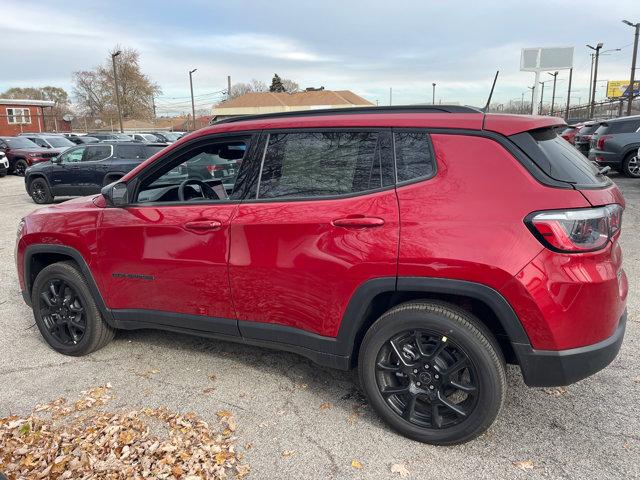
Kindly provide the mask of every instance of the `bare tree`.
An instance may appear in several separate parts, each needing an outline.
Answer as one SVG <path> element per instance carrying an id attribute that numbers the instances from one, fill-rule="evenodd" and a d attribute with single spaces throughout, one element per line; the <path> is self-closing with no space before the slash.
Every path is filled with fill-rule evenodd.
<path id="1" fill-rule="evenodd" d="M 128 48 L 121 48 L 117 46 L 112 53 L 121 52 L 117 58 L 117 71 L 121 106 L 123 117 L 141 119 L 153 117 L 152 97 L 161 93 L 160 87 L 142 73 L 139 62 L 139 54 L 136 50 Z M 93 117 L 112 117 L 117 109 L 111 53 L 105 59 L 104 64 L 91 71 L 74 72 L 74 95 L 80 110 Z"/>
<path id="2" fill-rule="evenodd" d="M 298 83 L 290 79 L 281 79 L 281 83 L 284 88 L 285 92 L 292 93 L 297 92 L 300 90 L 299 85 Z"/>

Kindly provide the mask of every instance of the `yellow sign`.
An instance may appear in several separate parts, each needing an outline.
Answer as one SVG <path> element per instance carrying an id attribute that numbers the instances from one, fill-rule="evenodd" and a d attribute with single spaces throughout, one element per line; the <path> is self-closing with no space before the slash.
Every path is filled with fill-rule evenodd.
<path id="1" fill-rule="evenodd" d="M 617 81 L 607 81 L 607 98 L 617 98 L 629 95 L 628 88 L 630 83 L 629 80 L 621 80 Z M 634 82 L 635 86 L 634 91 L 634 95 L 638 95 L 638 90 L 640 90 L 640 82 Z"/>

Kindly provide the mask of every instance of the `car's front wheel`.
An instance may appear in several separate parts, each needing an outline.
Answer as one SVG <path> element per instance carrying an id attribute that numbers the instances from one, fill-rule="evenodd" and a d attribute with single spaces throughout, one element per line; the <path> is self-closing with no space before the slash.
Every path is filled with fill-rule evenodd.
<path id="1" fill-rule="evenodd" d="M 78 356 L 88 354 L 101 348 L 113 339 L 115 331 L 103 319 L 84 277 L 73 262 L 58 262 L 45 267 L 37 276 L 34 282 L 32 292 L 32 303 L 35 320 L 39 330 L 46 341 L 53 349 L 65 355 Z"/>
<path id="2" fill-rule="evenodd" d="M 361 384 L 371 405 L 390 426 L 401 434 L 418 441 L 440 445 L 458 444 L 471 440 L 485 431 L 495 420 L 504 401 L 506 386 L 504 359 L 494 337 L 477 319 L 463 309 L 444 303 L 420 301 L 402 304 L 388 311 L 373 324 L 364 337 L 359 356 L 359 373 Z"/>
<path id="3" fill-rule="evenodd" d="M 628 154 L 623 161 L 622 167 L 623 173 L 627 176 L 635 178 L 640 178 L 640 156 L 637 151 L 633 151 Z"/>
<path id="4" fill-rule="evenodd" d="M 16 175 L 20 176 L 24 176 L 25 172 L 28 167 L 26 160 L 22 159 L 18 159 L 15 163 L 13 167 L 13 173 Z"/>
<path id="5" fill-rule="evenodd" d="M 42 178 L 36 178 L 30 182 L 29 187 L 29 194 L 32 198 L 35 203 L 40 204 L 45 204 L 52 203 L 54 198 L 51 193 L 50 189 L 47 182 Z"/>

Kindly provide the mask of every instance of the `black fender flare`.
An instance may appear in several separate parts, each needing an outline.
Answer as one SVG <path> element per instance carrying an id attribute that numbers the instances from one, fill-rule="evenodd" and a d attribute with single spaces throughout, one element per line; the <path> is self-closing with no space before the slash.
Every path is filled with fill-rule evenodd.
<path id="1" fill-rule="evenodd" d="M 31 174 L 25 176 L 25 187 L 27 191 L 28 194 L 32 181 L 39 178 L 44 180 L 46 183 L 50 191 L 53 193 L 51 185 L 48 179 L 45 174 L 41 173 L 29 173 Z"/>
<path id="2" fill-rule="evenodd" d="M 110 326 L 115 327 L 115 323 L 111 311 L 107 307 L 103 297 L 96 283 L 92 273 L 85 259 L 79 251 L 71 247 L 61 245 L 47 244 L 33 244 L 25 248 L 23 264 L 24 272 L 25 291 L 22 295 L 30 306 L 31 304 L 31 271 L 32 259 L 35 254 L 46 253 L 59 254 L 67 256 L 73 259 L 78 265 L 87 282 L 90 291 L 99 309 L 101 314 Z"/>
<path id="3" fill-rule="evenodd" d="M 337 354 L 355 356 L 356 338 L 364 323 L 367 309 L 377 294 L 392 292 L 418 292 L 466 296 L 483 302 L 494 312 L 512 344 L 525 345 L 530 346 L 530 341 L 518 317 L 509 303 L 497 290 L 483 284 L 468 281 L 444 278 L 424 277 L 390 277 L 370 280 L 361 285 L 353 295 L 344 314 L 336 341 L 338 349 Z"/>

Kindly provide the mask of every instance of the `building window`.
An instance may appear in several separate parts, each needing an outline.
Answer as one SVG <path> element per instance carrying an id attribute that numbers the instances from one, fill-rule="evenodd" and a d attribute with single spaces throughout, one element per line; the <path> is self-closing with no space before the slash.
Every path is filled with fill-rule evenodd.
<path id="1" fill-rule="evenodd" d="M 31 120 L 30 111 L 28 108 L 7 108 L 6 111 L 8 124 L 31 124 Z"/>

